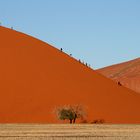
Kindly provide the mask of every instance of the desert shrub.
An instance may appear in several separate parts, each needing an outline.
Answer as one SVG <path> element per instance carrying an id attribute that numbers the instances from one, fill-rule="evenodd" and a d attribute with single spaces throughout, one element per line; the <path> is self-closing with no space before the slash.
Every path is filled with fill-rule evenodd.
<path id="1" fill-rule="evenodd" d="M 96 119 L 91 122 L 93 124 L 101 124 L 105 123 L 105 120 L 103 119 Z"/>

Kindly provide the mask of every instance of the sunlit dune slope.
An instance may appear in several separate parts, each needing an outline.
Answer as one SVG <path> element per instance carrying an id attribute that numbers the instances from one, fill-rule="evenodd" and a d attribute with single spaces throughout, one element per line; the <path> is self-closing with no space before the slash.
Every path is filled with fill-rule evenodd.
<path id="1" fill-rule="evenodd" d="M 119 86 L 111 80 L 104 77 L 93 70 L 80 63 L 68 55 L 60 51 L 46 43 L 25 34 L 9 29 L 0 26 L 0 123 L 52 123 L 59 122 L 55 117 L 53 113 L 53 109 L 59 105 L 70 104 L 81 104 L 87 108 L 87 120 L 90 122 L 96 119 L 103 119 L 109 123 L 140 123 L 140 95 L 122 86 Z"/>
<path id="2" fill-rule="evenodd" d="M 98 72 L 109 78 L 110 78 L 116 81 L 116 82 L 120 81 L 122 85 L 135 91 L 139 93 L 140 93 L 140 58 L 139 58 L 126 62 L 119 64 L 114 65 L 103 68 L 98 70 Z"/>

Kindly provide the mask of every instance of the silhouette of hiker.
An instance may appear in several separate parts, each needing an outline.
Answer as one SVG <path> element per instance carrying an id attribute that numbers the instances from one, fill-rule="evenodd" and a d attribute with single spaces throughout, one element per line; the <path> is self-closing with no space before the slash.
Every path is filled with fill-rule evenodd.
<path id="1" fill-rule="evenodd" d="M 60 49 L 61 53 L 63 50 L 61 47 Z"/>
<path id="2" fill-rule="evenodd" d="M 13 27 L 10 28 L 13 30 Z"/>
<path id="3" fill-rule="evenodd" d="M 121 86 L 123 85 L 118 81 L 118 85 Z"/>

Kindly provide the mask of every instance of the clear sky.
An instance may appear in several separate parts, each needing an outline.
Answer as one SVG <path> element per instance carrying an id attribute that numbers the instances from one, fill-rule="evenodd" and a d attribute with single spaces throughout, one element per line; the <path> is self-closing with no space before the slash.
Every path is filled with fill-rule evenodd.
<path id="1" fill-rule="evenodd" d="M 76 58 L 83 60 L 86 62 L 90 63 L 93 68 L 98 68 L 136 58 L 140 56 L 140 0 L 0 0 L 0 21 L 3 26 L 9 27 L 13 26 L 17 30 L 31 35 L 42 40 L 51 44 L 57 48 L 63 48 L 64 52 L 71 53 Z"/>

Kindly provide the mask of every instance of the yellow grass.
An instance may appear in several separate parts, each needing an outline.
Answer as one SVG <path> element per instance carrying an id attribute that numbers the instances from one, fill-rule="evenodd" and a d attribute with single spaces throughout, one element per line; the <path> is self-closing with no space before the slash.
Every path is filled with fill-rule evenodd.
<path id="1" fill-rule="evenodd" d="M 77 124 L 73 125 L 67 124 L 44 124 L 46 125 L 40 124 L 0 124 L 0 140 L 140 140 L 140 125 L 109 125 L 101 124 L 97 125 L 93 124 Z"/>

